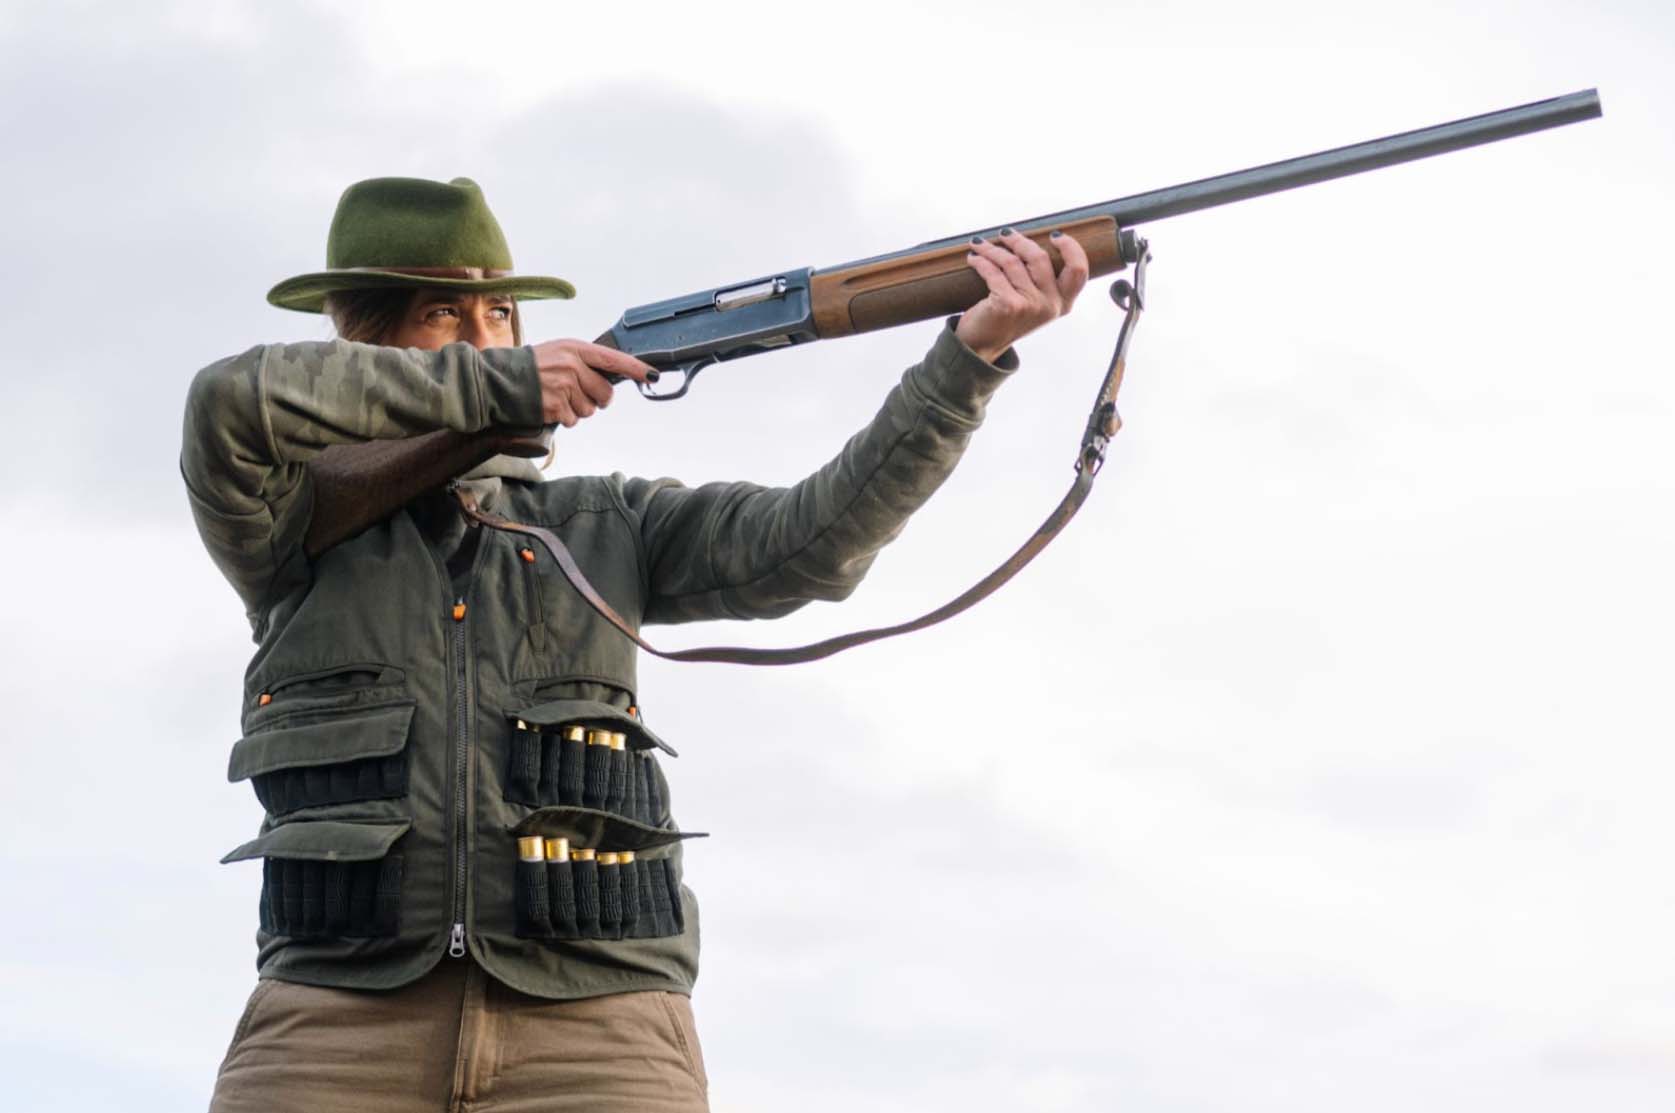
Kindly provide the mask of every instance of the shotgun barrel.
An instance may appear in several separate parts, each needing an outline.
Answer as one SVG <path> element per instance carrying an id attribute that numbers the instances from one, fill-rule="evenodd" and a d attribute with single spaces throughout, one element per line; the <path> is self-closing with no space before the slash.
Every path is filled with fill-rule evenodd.
<path id="1" fill-rule="evenodd" d="M 1052 214 L 1011 225 L 1020 230 L 1050 227 L 1108 215 L 1124 228 L 1481 145 L 1599 117 L 1603 113 L 1596 88 L 1286 160 Z M 963 244 L 973 236 L 994 231 L 982 229 L 918 246 L 912 251 Z"/>

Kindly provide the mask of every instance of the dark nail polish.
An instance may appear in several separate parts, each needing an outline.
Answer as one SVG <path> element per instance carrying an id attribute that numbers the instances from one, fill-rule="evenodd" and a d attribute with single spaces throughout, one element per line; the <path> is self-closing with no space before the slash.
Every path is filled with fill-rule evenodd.
<path id="1" fill-rule="evenodd" d="M 978 235 L 972 237 L 971 242 L 974 245 L 982 244 L 986 242 L 982 236 Z"/>
<path id="2" fill-rule="evenodd" d="M 648 372 L 645 379 L 648 383 L 655 383 L 659 381 L 661 376 L 659 372 L 655 369 Z"/>
<path id="3" fill-rule="evenodd" d="M 1006 227 L 1001 230 L 1001 235 L 1010 235 L 1015 234 L 1015 230 L 1010 227 Z"/>
<path id="4" fill-rule="evenodd" d="M 1050 233 L 1050 238 L 1057 239 L 1063 237 L 1064 233 L 1059 230 L 1055 230 Z"/>

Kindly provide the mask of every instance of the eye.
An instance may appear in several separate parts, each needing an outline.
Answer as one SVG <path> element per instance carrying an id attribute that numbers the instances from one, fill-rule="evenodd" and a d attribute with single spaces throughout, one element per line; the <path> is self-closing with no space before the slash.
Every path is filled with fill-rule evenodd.
<path id="1" fill-rule="evenodd" d="M 427 323 L 438 323 L 448 318 L 458 318 L 459 314 L 457 307 L 450 305 L 441 305 L 433 307 L 426 311 L 424 318 Z"/>
<path id="2" fill-rule="evenodd" d="M 513 307 L 509 304 L 500 304 L 492 307 L 490 311 L 495 320 L 502 322 L 510 322 L 513 314 Z"/>

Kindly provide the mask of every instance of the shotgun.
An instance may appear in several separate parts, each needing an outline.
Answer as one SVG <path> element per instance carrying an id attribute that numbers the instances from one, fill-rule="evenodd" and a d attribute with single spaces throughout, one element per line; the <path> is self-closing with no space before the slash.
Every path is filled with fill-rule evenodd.
<path id="1" fill-rule="evenodd" d="M 715 364 L 799 344 L 885 329 L 962 312 L 987 296 L 986 284 L 965 262 L 970 240 L 1010 226 L 1046 248 L 1056 268 L 1063 263 L 1049 236 L 1054 230 L 1076 238 L 1089 258 L 1091 278 L 1119 271 L 1139 257 L 1135 227 L 1161 219 L 1600 117 L 1598 90 L 1588 90 L 1166 188 L 972 231 L 831 267 L 793 269 L 629 309 L 597 342 L 633 355 L 663 372 L 656 384 L 637 384 L 643 396 L 663 402 L 685 396 L 698 373 Z M 314 556 L 390 514 L 407 502 L 499 454 L 545 456 L 550 431 L 492 429 L 474 434 L 443 431 L 401 440 L 332 447 L 311 463 L 316 501 L 305 548 Z"/>

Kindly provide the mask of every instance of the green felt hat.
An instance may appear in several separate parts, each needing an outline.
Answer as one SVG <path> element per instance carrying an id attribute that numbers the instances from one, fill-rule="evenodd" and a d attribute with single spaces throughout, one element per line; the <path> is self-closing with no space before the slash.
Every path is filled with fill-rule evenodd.
<path id="1" fill-rule="evenodd" d="M 488 294 L 504 294 L 520 299 L 571 298 L 575 292 L 571 283 L 556 277 L 514 275 L 507 241 L 476 183 L 464 177 L 445 183 L 413 178 L 377 178 L 354 183 L 341 195 L 327 240 L 327 270 L 295 276 L 272 287 L 266 298 L 275 306 L 309 312 L 322 312 L 325 295 L 333 291 L 379 287 L 436 287 Z"/>

